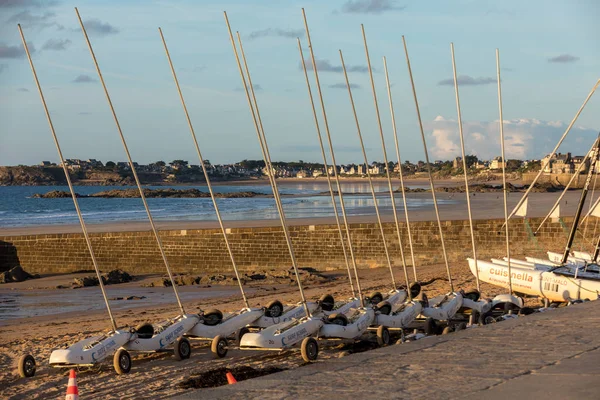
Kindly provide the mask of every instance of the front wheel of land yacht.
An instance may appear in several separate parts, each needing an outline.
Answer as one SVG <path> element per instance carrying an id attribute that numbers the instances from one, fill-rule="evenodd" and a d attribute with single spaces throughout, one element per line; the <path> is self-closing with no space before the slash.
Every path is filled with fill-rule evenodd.
<path id="1" fill-rule="evenodd" d="M 497 321 L 493 315 L 492 311 L 488 311 L 488 312 L 481 315 L 480 315 L 479 319 L 479 323 L 482 325 L 485 325 L 498 322 Z"/>
<path id="2" fill-rule="evenodd" d="M 441 335 L 446 335 L 453 332 L 452 328 L 450 326 L 446 326 L 442 331 Z"/>
<path id="3" fill-rule="evenodd" d="M 381 314 L 388 315 L 391 313 L 392 309 L 392 305 L 387 301 L 383 301 L 379 303 L 378 303 L 376 307 L 377 307 L 377 312 L 378 310 Z"/>
<path id="4" fill-rule="evenodd" d="M 302 341 L 301 348 L 301 354 L 304 361 L 307 362 L 315 361 L 318 356 L 319 350 L 317 340 L 312 337 L 307 337 Z"/>
<path id="5" fill-rule="evenodd" d="M 249 328 L 245 327 L 241 327 L 243 328 L 238 329 L 235 335 L 236 342 L 238 345 L 239 346 L 241 344 L 242 336 L 249 332 Z"/>
<path id="6" fill-rule="evenodd" d="M 338 313 L 331 315 L 327 318 L 329 323 L 338 325 L 343 326 L 347 326 L 349 322 L 347 317 L 343 314 L 341 313 Z"/>
<path id="7" fill-rule="evenodd" d="M 220 336 L 216 336 L 213 340 L 211 346 L 211 351 L 215 357 L 216 358 L 222 358 L 226 356 L 228 351 L 228 347 L 227 340 L 224 338 Z"/>
<path id="8" fill-rule="evenodd" d="M 124 349 L 118 349 L 115 353 L 113 360 L 113 364 L 115 371 L 118 375 L 127 374 L 130 372 L 132 363 L 131 358 L 128 352 Z"/>
<path id="9" fill-rule="evenodd" d="M 334 297 L 330 294 L 325 294 L 319 299 L 319 303 L 322 310 L 328 312 L 332 311 L 335 305 Z"/>
<path id="10" fill-rule="evenodd" d="M 205 325 L 210 326 L 214 326 L 220 324 L 223 319 L 223 315 L 221 311 L 216 309 L 211 309 L 203 313 L 203 320 Z"/>
<path id="11" fill-rule="evenodd" d="M 36 371 L 36 363 L 34 358 L 31 354 L 27 354 L 20 357 L 18 361 L 18 372 L 21 377 L 25 378 L 29 378 L 34 376 Z"/>
<path id="12" fill-rule="evenodd" d="M 271 302 L 267 305 L 264 315 L 268 317 L 276 318 L 282 315 L 284 309 L 283 305 L 280 301 L 276 300 Z"/>
<path id="13" fill-rule="evenodd" d="M 390 334 L 388 328 L 387 328 L 383 326 L 379 326 L 377 330 L 377 339 L 379 346 L 386 346 L 390 344 L 391 339 Z"/>
<path id="14" fill-rule="evenodd" d="M 377 304 L 383 301 L 383 297 L 381 293 L 379 292 L 376 292 L 372 293 L 370 297 L 369 297 L 372 304 Z"/>
<path id="15" fill-rule="evenodd" d="M 177 360 L 181 360 L 190 358 L 191 354 L 191 345 L 188 339 L 184 337 L 180 337 L 175 341 L 174 350 L 174 355 Z"/>

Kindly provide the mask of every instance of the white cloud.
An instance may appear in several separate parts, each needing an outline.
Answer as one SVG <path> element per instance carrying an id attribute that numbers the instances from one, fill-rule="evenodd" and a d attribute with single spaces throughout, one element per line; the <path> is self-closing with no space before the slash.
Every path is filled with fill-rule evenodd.
<path id="1" fill-rule="evenodd" d="M 505 151 L 507 158 L 532 159 L 539 159 L 552 150 L 568 125 L 567 123 L 560 121 L 543 121 L 532 118 L 504 120 Z M 494 121 L 463 121 L 463 132 L 465 136 L 465 143 L 466 153 L 476 155 L 481 159 L 491 159 L 500 154 L 499 120 Z M 461 154 L 459 133 L 457 121 L 438 116 L 433 121 L 425 123 L 432 158 L 441 159 L 451 159 Z M 579 155 L 585 154 L 597 136 L 598 131 L 587 127 L 574 126 L 559 151 L 568 152 Z"/>

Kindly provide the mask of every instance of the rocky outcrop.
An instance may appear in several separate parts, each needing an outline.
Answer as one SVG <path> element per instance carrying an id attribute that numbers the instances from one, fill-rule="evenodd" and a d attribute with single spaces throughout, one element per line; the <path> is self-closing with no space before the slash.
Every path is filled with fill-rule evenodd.
<path id="1" fill-rule="evenodd" d="M 296 284 L 295 274 L 292 268 L 288 270 L 265 271 L 246 273 L 241 275 L 241 280 L 243 284 L 259 283 L 264 284 L 287 284 L 292 285 Z M 178 286 L 195 285 L 233 285 L 237 284 L 237 279 L 233 276 L 228 276 L 220 274 L 214 275 L 204 275 L 200 276 L 184 275 L 180 275 L 173 277 Z M 331 280 L 312 268 L 299 268 L 299 272 L 300 278 L 303 283 L 322 283 Z M 171 280 L 166 276 L 143 286 L 150 287 L 167 287 L 172 286 Z"/>
<path id="2" fill-rule="evenodd" d="M 118 270 L 112 270 L 105 274 L 101 275 L 103 282 L 105 285 L 125 283 L 133 280 L 133 276 L 121 270 L 117 269 Z M 73 284 L 72 284 L 74 288 L 83 287 L 95 286 L 99 285 L 99 281 L 96 275 L 91 275 L 85 277 L 79 278 L 75 278 Z"/>
<path id="3" fill-rule="evenodd" d="M 168 188 L 166 189 L 143 189 L 144 196 L 148 198 L 210 198 L 210 193 L 201 191 L 197 189 L 176 189 Z M 140 196 L 138 189 L 116 189 L 96 193 L 88 195 L 84 195 L 75 193 L 76 198 L 84 198 L 88 197 L 101 198 L 139 198 Z M 220 198 L 247 198 L 259 196 L 263 196 L 263 194 L 251 191 L 243 192 L 221 193 L 215 193 L 215 197 Z M 53 191 L 43 194 L 34 194 L 32 198 L 71 198 L 71 193 L 64 191 Z"/>
<path id="4" fill-rule="evenodd" d="M 0 186 L 7 186 L 20 185 L 25 186 L 48 185 L 60 185 L 65 184 L 66 180 L 62 168 L 45 168 L 33 166 L 20 166 L 8 167 L 4 166 L 0 168 Z"/>
<path id="5" fill-rule="evenodd" d="M 0 273 L 0 283 L 21 282 L 26 280 L 31 279 L 39 278 L 39 275 L 32 275 L 27 272 L 20 266 L 16 266 L 11 269 L 7 271 Z"/>

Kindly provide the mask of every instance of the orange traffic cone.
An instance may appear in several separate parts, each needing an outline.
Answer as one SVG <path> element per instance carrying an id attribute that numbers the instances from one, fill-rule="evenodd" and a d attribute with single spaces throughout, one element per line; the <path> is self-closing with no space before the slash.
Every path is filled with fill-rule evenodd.
<path id="1" fill-rule="evenodd" d="M 77 400 L 79 399 L 77 382 L 76 377 L 76 371 L 73 369 L 71 369 L 69 378 L 68 383 L 67 391 L 65 400 Z"/>
<path id="2" fill-rule="evenodd" d="M 237 383 L 237 381 L 231 372 L 228 371 L 226 374 L 227 379 L 228 383 L 229 384 L 233 384 Z"/>

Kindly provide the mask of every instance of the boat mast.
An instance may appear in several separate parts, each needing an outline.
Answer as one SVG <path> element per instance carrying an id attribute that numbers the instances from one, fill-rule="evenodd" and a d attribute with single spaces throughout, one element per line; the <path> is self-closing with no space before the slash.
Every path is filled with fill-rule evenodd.
<path id="1" fill-rule="evenodd" d="M 455 59 L 454 44 L 450 43 L 451 51 L 455 94 L 460 141 L 465 185 L 468 213 L 470 231 L 473 256 L 475 267 L 476 286 L 478 291 L 480 292 L 480 283 L 476 247 L 473 225 L 472 213 L 468 177 L 464 140 L 461 109 L 460 103 L 456 64 Z"/>
<path id="2" fill-rule="evenodd" d="M 598 145 L 594 148 L 595 153 L 592 157 L 592 159 L 584 187 L 581 194 L 580 200 L 578 204 L 575 216 L 573 223 L 561 262 L 563 265 L 567 262 L 574 239 L 575 238 L 579 222 L 584 205 L 591 180 L 597 165 L 600 153 Z M 594 255 L 594 261 L 599 254 L 600 240 L 599 238 Z"/>
<path id="3" fill-rule="evenodd" d="M 217 218 L 225 243 L 228 252 L 230 257 L 235 274 L 241 293 L 246 308 L 251 308 L 244 290 L 235 259 L 222 219 L 220 211 L 213 191 L 212 186 L 197 139 L 188 111 L 179 83 L 170 55 L 161 27 L 158 28 L 168 61 L 174 80 L 181 102 L 186 119 L 195 147 L 211 198 L 216 214 Z"/>
<path id="4" fill-rule="evenodd" d="M 506 248 L 508 273 L 509 295 L 513 295 L 512 285 L 511 264 L 510 249 L 509 226 L 509 219 L 507 205 L 506 165 L 504 132 L 503 116 L 502 97 L 501 85 L 500 66 L 499 49 L 496 49 L 497 84 L 499 112 L 500 141 L 501 147 L 502 167 L 503 189 L 503 199 L 505 222 L 504 221 Z"/>
<path id="5" fill-rule="evenodd" d="M 299 52 L 305 79 L 318 138 L 320 148 L 325 170 L 328 185 L 333 207 L 343 252 L 346 264 L 350 284 L 353 298 L 356 296 L 351 269 L 349 262 L 343 233 L 338 213 L 337 204 L 329 170 L 324 146 L 317 114 L 308 74 L 301 44 L 300 38 L 297 38 Z M 341 189 L 341 185 L 338 184 L 338 195 L 340 199 L 340 203 L 346 232 L 351 261 L 356 273 L 356 262 L 349 227 L 347 220 L 345 206 L 343 200 L 343 194 Z M 337 178 L 337 167 L 335 161 L 332 161 L 334 172 Z M 359 280 L 357 274 L 355 279 Z M 316 66 L 313 66 L 316 71 Z M 332 160 L 335 160 L 334 155 Z"/>
<path id="6" fill-rule="evenodd" d="M 404 273 L 409 300 L 413 300 L 410 291 L 410 282 L 408 276 L 407 268 L 400 228 L 397 212 L 394 193 L 392 185 L 391 173 L 388 160 L 387 153 L 380 114 L 374 80 L 370 59 L 366 36 L 364 25 L 361 24 L 362 33 L 366 56 L 368 69 L 372 91 L 378 126 L 381 141 L 389 192 L 392 206 L 392 210 L 394 219 L 400 252 L 400 255 Z"/>
<path id="7" fill-rule="evenodd" d="M 82 230 L 83 235 L 87 245 L 96 274 L 113 330 L 117 330 L 116 322 L 112 313 L 104 285 L 103 281 L 91 242 L 79 205 L 62 152 L 50 115 L 37 75 L 28 46 L 25 39 L 21 26 L 17 24 L 21 39 L 24 47 L 41 100 L 51 132 L 66 179 Z"/>
<path id="8" fill-rule="evenodd" d="M 416 267 L 416 263 L 413 245 L 413 241 L 411 227 L 408 213 L 408 209 L 402 169 L 402 163 L 400 154 L 398 136 L 395 115 L 388 71 L 386 58 L 384 55 L 383 60 L 384 70 L 386 78 L 386 82 L 388 97 L 390 108 L 391 120 L 394 136 L 395 147 L 398 163 L 400 183 L 407 229 L 407 234 L 409 242 L 409 246 L 411 257 L 413 271 L 415 282 L 418 282 Z"/>
<path id="9" fill-rule="evenodd" d="M 369 169 L 369 163 L 365 149 L 360 126 L 356 111 L 355 104 L 353 99 L 351 87 L 348 76 L 342 52 L 340 49 L 339 51 L 341 62 L 346 84 L 348 91 L 353 114 L 364 160 L 366 173 L 370 187 L 372 198 L 374 203 L 375 211 L 382 238 L 382 241 L 387 262 L 391 277 L 393 288 L 393 290 L 397 290 L 397 288 L 395 280 L 391 261 L 385 237 L 385 234 L 380 214 L 375 191 Z M 407 287 L 407 292 L 409 291 Z"/>
<path id="10" fill-rule="evenodd" d="M 412 91 L 415 103 L 418 120 L 426 161 L 428 175 L 434 206 L 438 227 L 443 255 L 448 277 L 451 292 L 454 292 L 454 287 L 448 259 L 446 251 L 442 227 L 435 190 L 431 169 L 424 131 L 420 110 L 417 97 L 415 85 L 410 62 L 406 41 L 404 35 L 402 37 L 407 66 L 411 83 Z"/>
<path id="11" fill-rule="evenodd" d="M 244 52 L 239 32 L 236 32 L 244 65 L 243 69 L 228 18 L 227 13 L 224 11 L 224 16 L 237 65 L 251 113 L 256 132 L 268 175 L 272 175 L 274 171 L 271 163 L 271 159 L 254 90 L 248 66 Z M 273 175 L 270 180 L 272 184 L 273 194 L 277 206 L 280 219 L 296 278 L 303 306 L 307 317 L 311 317 L 311 313 L 308 307 L 301 283 L 296 259 L 280 196 L 275 177 Z"/>
<path id="12" fill-rule="evenodd" d="M 158 231 L 156 227 L 139 179 L 136 170 L 118 119 L 108 91 L 89 38 L 83 22 L 77 8 L 74 9 L 76 13 L 86 42 L 106 97 L 122 143 L 135 181 L 137 186 L 150 223 L 153 234 L 157 242 L 159 249 L 162 258 L 170 280 L 172 284 L 173 290 L 182 315 L 185 314 L 185 311 L 177 290 L 177 285 L 173 277 L 170 266 L 165 253 Z"/>

